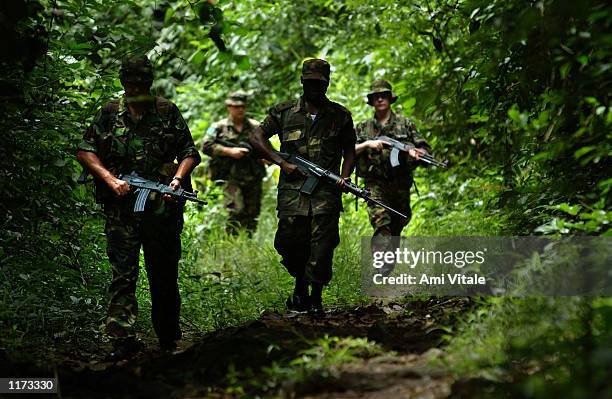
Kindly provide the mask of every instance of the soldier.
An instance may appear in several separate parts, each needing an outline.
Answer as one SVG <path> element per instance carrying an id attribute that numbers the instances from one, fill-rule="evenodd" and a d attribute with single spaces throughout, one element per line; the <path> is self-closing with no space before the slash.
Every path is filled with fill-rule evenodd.
<path id="1" fill-rule="evenodd" d="M 410 189 L 413 182 L 412 174 L 420 156 L 429 152 L 429 146 L 416 129 L 415 125 L 410 119 L 397 114 L 392 111 L 391 106 L 397 99 L 389 82 L 382 80 L 376 80 L 371 84 L 371 89 L 367 96 L 367 103 L 374 108 L 374 117 L 360 123 L 356 126 L 357 142 L 356 149 L 357 159 L 357 172 L 359 176 L 363 177 L 366 187 L 371 190 L 372 197 L 408 215 L 408 219 L 404 219 L 374 204 L 370 203 L 368 207 L 369 220 L 374 230 L 374 236 L 399 236 L 402 230 L 408 223 L 411 217 L 410 196 Z M 402 142 L 414 144 L 416 148 L 407 153 L 403 152 L 404 156 L 400 165 L 394 168 L 390 163 L 390 151 L 383 142 L 374 138 L 382 135 L 388 136 Z"/>
<path id="2" fill-rule="evenodd" d="M 250 235 L 256 228 L 261 206 L 262 188 L 262 180 L 266 172 L 262 161 L 256 157 L 249 142 L 249 134 L 260 124 L 255 120 L 245 116 L 247 101 L 246 93 L 239 91 L 230 94 L 225 102 L 230 116 L 215 123 L 208 129 L 206 138 L 202 147 L 202 152 L 212 157 L 209 164 L 209 173 L 211 180 L 224 180 L 224 203 L 229 215 L 226 228 L 226 232 L 233 234 L 238 233 L 240 227 L 244 227 Z"/>
<path id="3" fill-rule="evenodd" d="M 142 344 L 136 339 L 134 329 L 138 305 L 135 294 L 139 270 L 139 254 L 142 245 L 152 301 L 152 322 L 162 350 L 173 350 L 181 336 L 179 323 L 180 299 L 177 282 L 181 246 L 180 235 L 183 225 L 183 203 L 174 202 L 169 196 L 163 197 L 151 192 L 144 213 L 133 213 L 135 197 L 127 182 L 118 178 L 119 174 L 134 171 L 143 177 L 168 184 L 175 190 L 180 187 L 190 188 L 189 174 L 201 160 L 189 129 L 176 105 L 161 97 L 153 97 L 150 90 L 153 79 L 152 65 L 145 55 L 131 55 L 123 60 L 120 71 L 120 79 L 125 91 L 124 97 L 103 106 L 86 132 L 78 148 L 77 159 L 95 177 L 97 201 L 102 203 L 106 221 L 107 252 L 112 270 L 112 281 L 109 288 L 109 306 L 106 327 L 114 346 L 109 360 L 120 360 L 142 349 Z"/>
<path id="4" fill-rule="evenodd" d="M 337 187 L 327 184 L 319 184 L 310 196 L 301 193 L 300 189 L 305 179 L 294 164 L 289 163 L 273 151 L 267 139 L 278 133 L 281 144 L 281 151 L 299 155 L 339 175 L 343 158 L 341 177 L 349 179 L 355 159 L 355 133 L 350 112 L 340 105 L 329 100 L 326 96 L 330 75 L 330 65 L 322 59 L 311 59 L 303 62 L 301 82 L 303 87 L 303 94 L 300 99 L 281 103 L 271 108 L 265 120 L 259 128 L 255 129 L 251 137 L 251 142 L 256 150 L 260 151 L 266 158 L 280 166 L 282 171 L 278 186 L 278 199 L 277 208 L 279 220 L 274 246 L 282 258 L 282 263 L 295 279 L 294 291 L 287 301 L 287 307 L 291 310 L 302 311 L 309 310 L 318 315 L 323 314 L 322 299 L 322 288 L 331 280 L 333 252 L 339 241 L 338 220 L 342 209 L 341 192 L 344 180 L 337 181 Z"/>

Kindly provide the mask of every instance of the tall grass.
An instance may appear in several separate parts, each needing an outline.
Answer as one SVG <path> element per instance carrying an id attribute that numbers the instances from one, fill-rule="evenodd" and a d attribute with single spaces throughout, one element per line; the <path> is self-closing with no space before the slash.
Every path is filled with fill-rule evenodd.
<path id="1" fill-rule="evenodd" d="M 200 332 L 208 331 L 240 323 L 257 317 L 265 310 L 284 311 L 286 298 L 292 293 L 293 280 L 280 263 L 281 259 L 273 245 L 277 224 L 276 210 L 276 192 L 274 179 L 271 175 L 264 183 L 266 188 L 257 230 L 250 238 L 244 231 L 235 236 L 227 235 L 224 231 L 226 216 L 225 209 L 212 203 L 201 209 L 191 206 L 187 208 L 185 229 L 183 233 L 183 257 L 181 261 L 179 283 L 183 300 L 183 321 Z M 367 299 L 361 295 L 359 290 L 360 268 L 360 238 L 370 230 L 364 207 L 359 212 L 351 211 L 343 213 L 340 223 L 341 242 L 334 255 L 334 278 L 324 293 L 324 303 L 328 306 L 339 306 L 363 302 Z"/>
<path id="2" fill-rule="evenodd" d="M 227 216 L 222 204 L 219 187 L 210 186 L 205 190 L 210 203 L 201 209 L 191 203 L 186 206 L 184 230 L 182 236 L 183 254 L 179 267 L 179 285 L 182 298 L 182 323 L 185 330 L 198 334 L 256 319 L 265 310 L 284 311 L 286 298 L 291 293 L 293 281 L 282 265 L 273 245 L 277 223 L 276 212 L 276 167 L 264 181 L 264 195 L 258 227 L 252 238 L 243 233 L 236 236 L 227 235 L 224 230 Z M 4 269 L 0 286 L 1 344 L 11 351 L 34 345 L 59 346 L 102 342 L 104 338 L 103 322 L 106 309 L 106 288 L 110 280 L 110 268 L 106 257 L 101 217 L 97 216 L 81 231 L 78 240 L 82 244 L 81 265 L 73 270 L 57 266 L 42 268 L 31 265 L 26 268 Z M 490 193 L 483 189 L 487 179 L 474 177 L 460 182 L 446 174 L 429 171 L 419 172 L 420 197 L 413 193 L 413 219 L 405 234 L 416 235 L 490 234 L 499 228 L 497 216 L 487 211 Z M 344 307 L 368 302 L 369 298 L 360 293 L 360 238 L 372 235 L 365 204 L 360 200 L 356 210 L 353 196 L 344 195 L 344 210 L 340 219 L 340 243 L 334 254 L 334 277 L 324 292 L 324 304 L 328 307 Z M 141 270 L 137 293 L 140 309 L 137 327 L 142 334 L 153 336 L 150 319 L 150 294 L 141 255 Z"/>

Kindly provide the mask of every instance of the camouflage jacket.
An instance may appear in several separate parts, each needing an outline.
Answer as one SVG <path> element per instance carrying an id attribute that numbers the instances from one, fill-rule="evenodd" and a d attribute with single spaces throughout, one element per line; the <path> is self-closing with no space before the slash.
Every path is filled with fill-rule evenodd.
<path id="1" fill-rule="evenodd" d="M 238 132 L 234 127 L 233 123 L 230 118 L 225 118 L 215 123 L 207 130 L 205 139 L 202 145 L 202 152 L 211 157 L 209 164 L 209 177 L 213 180 L 226 180 L 239 183 L 247 183 L 259 181 L 265 176 L 265 167 L 260 159 L 253 152 L 249 142 L 249 136 L 254 129 L 260 125 L 255 119 L 245 118 L 242 131 Z M 228 157 L 216 155 L 218 148 L 224 145 L 223 142 L 236 144 L 237 145 L 244 144 L 252 150 L 249 154 L 240 159 L 235 159 Z"/>
<path id="2" fill-rule="evenodd" d="M 112 101 L 102 107 L 85 133 L 77 150 L 95 153 L 106 168 L 116 176 L 134 171 L 143 177 L 169 184 L 180 162 L 187 157 L 194 157 L 199 164 L 200 157 L 188 127 L 176 105 L 161 97 L 155 97 L 153 105 L 137 120 L 131 116 L 123 99 Z M 106 205 L 119 204 L 129 206 L 126 202 L 133 202 L 133 195 L 119 200 L 104 183 L 96 184 L 98 200 Z M 156 203 L 159 209 L 161 201 L 152 193 L 148 203 Z"/>
<path id="3" fill-rule="evenodd" d="M 374 117 L 360 123 L 356 126 L 357 142 L 361 143 L 379 136 L 384 135 L 395 139 L 404 143 L 412 143 L 417 147 L 430 148 L 426 141 L 417 130 L 415 124 L 408 118 L 396 114 L 392 112 L 389 121 L 383 126 Z M 357 171 L 358 175 L 366 179 L 402 179 L 411 180 L 412 172 L 416 166 L 416 162 L 412 161 L 412 157 L 406 156 L 400 157 L 401 161 L 400 165 L 394 168 L 390 165 L 390 151 L 387 147 L 381 151 L 377 151 L 367 148 L 364 152 L 359 155 L 357 159 Z"/>
<path id="4" fill-rule="evenodd" d="M 314 122 L 306 109 L 304 99 L 300 99 L 281 103 L 271 108 L 261 127 L 265 136 L 269 138 L 278 133 L 281 144 L 280 151 L 299 155 L 335 173 L 340 174 L 343 146 L 349 146 L 354 145 L 356 139 L 351 113 L 341 105 L 328 100 L 319 110 Z M 339 213 L 342 209 L 341 192 L 335 187 L 325 182 L 320 182 L 313 193 L 309 196 L 300 193 L 300 189 L 306 178 L 289 178 L 281 173 L 278 186 L 278 203 L 277 208 L 279 217 L 287 216 L 327 214 Z"/>

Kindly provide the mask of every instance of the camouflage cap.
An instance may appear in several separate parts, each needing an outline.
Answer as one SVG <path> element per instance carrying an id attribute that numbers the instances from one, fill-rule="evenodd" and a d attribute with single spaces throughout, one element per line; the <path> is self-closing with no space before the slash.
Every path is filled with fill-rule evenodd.
<path id="1" fill-rule="evenodd" d="M 120 70 L 120 79 L 122 82 L 139 83 L 148 83 L 152 82 L 154 77 L 152 64 L 145 54 L 132 54 L 127 56 L 122 60 L 122 64 Z"/>
<path id="2" fill-rule="evenodd" d="M 322 80 L 329 83 L 330 73 L 330 65 L 327 61 L 320 59 L 310 59 L 305 61 L 304 61 L 302 69 L 302 79 L 313 79 Z"/>
<path id="3" fill-rule="evenodd" d="M 225 104 L 231 106 L 246 106 L 247 103 L 248 95 L 246 92 L 240 90 L 230 93 L 228 97 L 225 101 Z"/>
<path id="4" fill-rule="evenodd" d="M 369 105 L 373 105 L 373 100 L 372 96 L 375 94 L 389 92 L 391 97 L 390 102 L 392 105 L 396 101 L 398 97 L 392 91 L 392 86 L 387 80 L 377 79 L 371 84 L 370 91 L 367 95 L 367 102 Z"/>

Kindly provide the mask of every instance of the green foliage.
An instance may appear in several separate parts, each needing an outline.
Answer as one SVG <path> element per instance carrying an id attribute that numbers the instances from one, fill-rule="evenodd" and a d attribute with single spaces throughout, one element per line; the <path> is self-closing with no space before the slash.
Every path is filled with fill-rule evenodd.
<path id="1" fill-rule="evenodd" d="M 234 365 L 230 366 L 224 382 L 225 386 L 224 391 L 225 395 L 248 396 L 255 396 L 255 392 L 270 397 L 293 397 L 307 394 L 310 386 L 328 386 L 340 377 L 338 367 L 344 364 L 374 357 L 385 353 L 379 345 L 364 338 L 340 337 L 326 335 L 318 339 L 305 341 L 305 345 L 309 348 L 299 351 L 296 357 L 274 361 L 268 366 L 264 366 L 257 374 L 250 368 L 242 370 Z M 271 353 L 279 349 L 274 343 L 268 347 L 268 352 Z"/>
<path id="2" fill-rule="evenodd" d="M 444 173 L 437 173 L 431 170 L 424 171 L 420 170 L 416 182 L 420 195 L 413 195 L 413 220 L 409 226 L 409 235 L 432 236 L 446 235 L 455 236 L 493 236 L 502 234 L 507 227 L 505 223 L 505 216 L 495 206 L 498 199 L 501 178 L 493 171 L 488 171 L 482 176 L 476 171 L 462 170 L 460 174 L 455 170 Z M 469 165 L 464 166 L 469 170 Z"/>
<path id="3" fill-rule="evenodd" d="M 76 145 L 96 109 L 122 90 L 117 75 L 119 60 L 130 51 L 148 52 L 155 65 L 155 91 L 172 99 L 183 112 L 197 141 L 210 125 L 226 113 L 222 100 L 231 91 L 241 88 L 251 93 L 250 115 L 261 120 L 267 107 L 300 94 L 300 66 L 305 57 L 325 57 L 333 65 L 329 97 L 349 107 L 356 122 L 372 115 L 363 98 L 372 79 L 388 78 L 399 98 L 395 109 L 413 118 L 432 146 L 437 158 L 450 160 L 450 170 L 420 169 L 416 172 L 420 194 L 412 197 L 414 214 L 407 235 L 610 235 L 610 123 L 611 5 L 603 1 L 544 0 L 533 2 L 493 0 L 391 2 L 378 0 L 249 1 L 113 0 L 21 0 L 2 10 L 6 42 L 11 44 L 0 61 L 0 84 L 3 133 L 0 148 L 0 337 L 0 346 L 11 353 L 48 346 L 88 349 L 104 335 L 99 326 L 104 317 L 104 290 L 109 278 L 100 213 L 92 201 L 91 187 L 75 184 L 80 171 L 74 156 Z M 606 299 L 505 298 L 485 300 L 464 322 L 448 347 L 448 362 L 460 374 L 480 375 L 491 379 L 524 381 L 520 395 L 545 398 L 547 390 L 578 398 L 594 382 L 606 389 L 604 376 L 609 360 L 610 302 Z M 191 332 L 202 333 L 255 318 L 265 309 L 281 309 L 291 284 L 273 248 L 276 169 L 267 177 L 264 210 L 254 239 L 224 235 L 225 215 L 217 188 L 205 178 L 205 164 L 194 173 L 197 186 L 212 199 L 205 208 L 188 208 L 179 282 L 183 297 L 183 323 Z M 364 205 L 356 210 L 347 196 L 341 223 L 341 243 L 334 254 L 335 275 L 323 298 L 328 306 L 367 302 L 359 293 L 359 237 L 371 234 Z M 269 374 L 299 380 L 333 362 L 351 358 L 352 345 L 329 338 L 290 371 L 282 366 Z M 149 332 L 148 294 L 144 270 L 137 293 L 142 303 L 140 330 Z"/>
<path id="4" fill-rule="evenodd" d="M 450 339 L 445 360 L 456 375 L 478 377 L 503 383 L 518 383 L 512 387 L 515 394 L 529 397 L 546 398 L 560 397 L 579 398 L 592 395 L 596 390 L 603 392 L 610 389 L 603 369 L 609 363 L 610 343 L 608 326 L 612 322 L 609 299 L 592 299 L 572 297 L 562 299 L 541 297 L 513 298 L 504 297 L 490 300 L 465 319 L 458 335 Z"/>
<path id="5" fill-rule="evenodd" d="M 331 382 L 339 377 L 336 367 L 343 364 L 373 357 L 384 353 L 381 347 L 365 338 L 337 337 L 325 335 L 325 336 L 311 343 L 311 347 L 300 352 L 298 357 L 284 362 L 275 362 L 268 367 L 264 367 L 263 372 L 265 376 L 255 388 L 265 392 L 290 392 L 294 394 L 300 394 L 309 383 L 320 385 Z"/>

